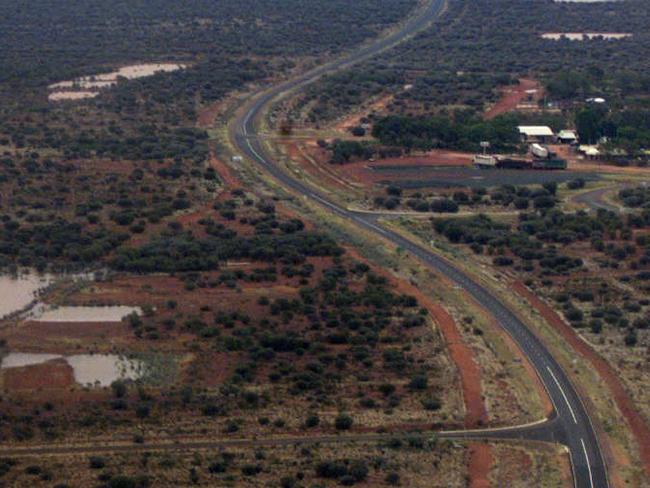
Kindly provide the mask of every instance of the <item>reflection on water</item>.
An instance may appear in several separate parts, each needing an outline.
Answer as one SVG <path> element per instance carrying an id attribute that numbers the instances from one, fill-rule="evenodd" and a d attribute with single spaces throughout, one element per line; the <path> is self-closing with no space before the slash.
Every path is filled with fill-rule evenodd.
<path id="1" fill-rule="evenodd" d="M 132 313 L 141 314 L 141 310 L 137 307 L 119 306 L 65 306 L 49 310 L 44 312 L 34 320 L 40 322 L 120 322 L 123 318 Z"/>
<path id="2" fill-rule="evenodd" d="M 21 310 L 28 306 L 36 298 L 35 293 L 40 289 L 45 287 L 52 282 L 52 277 L 48 275 L 25 274 L 18 276 L 0 275 L 0 318 Z"/>
<path id="3" fill-rule="evenodd" d="M 0 360 L 0 369 L 6 369 L 41 364 L 51 360 L 63 358 L 73 369 L 75 381 L 81 385 L 108 386 L 114 381 L 120 379 L 127 379 L 136 380 L 144 375 L 144 364 L 138 360 L 128 359 L 122 356 L 101 354 L 84 354 L 65 356 L 53 354 L 11 352 Z"/>
<path id="4" fill-rule="evenodd" d="M 80 384 L 84 385 L 91 384 L 91 385 L 108 386 L 114 381 L 120 379 L 128 379 L 135 380 L 142 376 L 142 365 L 140 361 L 127 359 L 123 357 L 115 355 L 93 355 L 83 354 L 66 357 L 67 361 L 73 369 L 75 381 Z"/>

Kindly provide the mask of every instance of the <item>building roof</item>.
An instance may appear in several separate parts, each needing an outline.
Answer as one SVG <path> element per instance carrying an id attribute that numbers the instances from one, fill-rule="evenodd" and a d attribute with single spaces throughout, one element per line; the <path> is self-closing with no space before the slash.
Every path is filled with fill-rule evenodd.
<path id="1" fill-rule="evenodd" d="M 551 128 L 547 126 L 519 126 L 518 129 L 520 133 L 525 135 L 529 137 L 541 137 L 545 136 L 552 137 L 554 134 Z"/>
<path id="2" fill-rule="evenodd" d="M 571 130 L 561 130 L 557 136 L 561 139 L 568 139 L 577 140 L 577 136 L 575 131 Z"/>
<path id="3" fill-rule="evenodd" d="M 581 152 L 588 156 L 596 156 L 600 155 L 600 151 L 598 150 L 597 146 L 591 145 L 580 145 L 578 149 Z"/>

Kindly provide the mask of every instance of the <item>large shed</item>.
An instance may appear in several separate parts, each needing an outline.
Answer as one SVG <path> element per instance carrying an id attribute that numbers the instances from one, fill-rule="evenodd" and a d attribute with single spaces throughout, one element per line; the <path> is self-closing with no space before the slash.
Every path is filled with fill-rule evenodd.
<path id="1" fill-rule="evenodd" d="M 525 142 L 532 143 L 536 142 L 541 143 L 550 143 L 554 142 L 555 138 L 555 134 L 551 128 L 547 126 L 519 126 L 518 129 L 522 139 Z"/>

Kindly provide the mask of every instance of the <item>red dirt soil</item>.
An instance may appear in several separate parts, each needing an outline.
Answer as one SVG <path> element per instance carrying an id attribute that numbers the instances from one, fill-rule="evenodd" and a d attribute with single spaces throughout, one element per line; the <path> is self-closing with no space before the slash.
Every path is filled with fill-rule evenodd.
<path id="1" fill-rule="evenodd" d="M 453 318 L 441 305 L 435 303 L 414 286 L 401 279 L 397 279 L 382 269 L 374 269 L 374 272 L 390 280 L 394 284 L 397 291 L 414 296 L 418 300 L 419 304 L 428 310 L 439 327 L 450 352 L 451 359 L 459 370 L 466 412 L 465 417 L 465 427 L 470 428 L 475 428 L 485 424 L 488 420 L 487 413 L 482 396 L 481 373 L 471 348 L 465 344 Z M 367 262 L 357 251 L 346 246 L 346 253 L 358 260 Z"/>
<path id="2" fill-rule="evenodd" d="M 208 106 L 199 112 L 197 121 L 197 125 L 202 128 L 208 128 L 212 126 L 214 122 L 216 117 L 221 113 L 224 106 L 224 102 L 220 101 L 212 104 Z"/>
<path id="3" fill-rule="evenodd" d="M 3 380 L 4 388 L 9 391 L 51 389 L 60 389 L 69 387 L 75 383 L 72 367 L 64 359 L 58 359 L 41 364 L 9 369 L 3 372 Z"/>
<path id="4" fill-rule="evenodd" d="M 394 99 L 394 95 L 390 94 L 382 97 L 371 104 L 361 112 L 350 115 L 344 118 L 334 125 L 334 129 L 341 131 L 346 131 L 353 127 L 360 125 L 360 122 L 363 117 L 369 114 L 383 111 Z"/>
<path id="5" fill-rule="evenodd" d="M 542 98 L 544 92 L 542 87 L 537 81 L 529 79 L 520 79 L 518 85 L 508 86 L 501 89 L 502 96 L 484 115 L 484 119 L 491 119 L 508 112 L 516 110 L 520 104 L 530 98 L 530 101 L 535 103 Z M 533 95 L 526 92 L 530 90 L 537 90 Z"/>
<path id="6" fill-rule="evenodd" d="M 650 475 L 650 428 L 636 408 L 633 401 L 627 393 L 623 384 L 619 381 L 617 372 L 587 343 L 581 339 L 567 323 L 547 304 L 539 298 L 521 282 L 515 282 L 512 287 L 519 295 L 526 299 L 563 338 L 577 351 L 591 363 L 610 390 L 618 406 L 629 425 L 632 433 L 638 443 L 641 461 L 647 474 Z"/>
<path id="7" fill-rule="evenodd" d="M 484 402 L 482 397 L 481 376 L 479 368 L 471 350 L 463 341 L 462 337 L 452 317 L 441 305 L 434 303 L 422 296 L 417 298 L 430 312 L 443 333 L 453 361 L 457 366 L 460 374 L 466 410 L 465 424 L 467 428 L 475 428 L 486 424 L 488 419 Z"/>
<path id="8" fill-rule="evenodd" d="M 468 464 L 469 482 L 468 484 L 469 488 L 490 488 L 491 484 L 489 478 L 490 471 L 494 460 L 492 454 L 492 449 L 490 445 L 485 443 L 471 442 L 469 445 L 469 460 Z"/>
<path id="9" fill-rule="evenodd" d="M 215 170 L 223 182 L 225 187 L 229 189 L 235 189 L 241 186 L 241 184 L 239 180 L 234 174 L 229 167 L 218 158 L 217 158 L 215 154 L 211 152 L 209 163 L 211 167 Z"/>
<path id="10" fill-rule="evenodd" d="M 328 161 L 329 156 L 326 151 L 318 147 L 315 141 L 309 141 L 305 146 L 300 142 L 285 141 L 277 143 L 280 146 L 284 146 L 288 157 L 295 163 L 298 163 L 303 170 L 312 177 L 320 181 L 327 187 L 332 187 L 345 190 L 352 188 L 348 181 L 340 177 L 337 171 L 337 165 L 330 164 Z"/>
<path id="11" fill-rule="evenodd" d="M 60 322 L 26 322 L 16 328 L 12 328 L 2 332 L 0 337 L 6 339 L 14 350 L 21 350 L 55 352 L 61 354 L 72 352 L 82 343 L 89 344 L 102 344 L 107 346 L 126 343 L 132 338 L 132 332 L 126 323 Z"/>

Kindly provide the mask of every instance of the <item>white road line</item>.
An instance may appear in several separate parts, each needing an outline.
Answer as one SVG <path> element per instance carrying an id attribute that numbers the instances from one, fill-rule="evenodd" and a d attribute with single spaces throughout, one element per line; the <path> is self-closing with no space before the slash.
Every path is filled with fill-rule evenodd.
<path id="1" fill-rule="evenodd" d="M 337 211 L 341 210 L 340 209 L 339 207 L 324 199 L 318 195 L 311 192 L 310 196 L 325 205 Z"/>
<path id="2" fill-rule="evenodd" d="M 560 391 L 568 407 L 574 421 L 577 425 L 577 419 L 565 393 L 556 377 L 550 368 L 550 367 L 547 366 L 547 370 L 548 370 Z"/>
<path id="3" fill-rule="evenodd" d="M 388 235 L 386 231 L 380 227 L 376 225 L 369 222 L 366 222 L 366 224 L 375 230 L 383 235 Z"/>
<path id="4" fill-rule="evenodd" d="M 249 141 L 248 139 L 247 144 L 252 153 L 257 157 L 260 162 L 265 163 L 266 163 L 266 161 L 263 157 L 258 154 L 256 150 L 252 147 L 250 140 Z"/>
<path id="5" fill-rule="evenodd" d="M 249 121 L 252 114 L 252 111 L 249 111 L 244 120 L 243 127 L 243 133 L 246 137 L 248 135 L 247 131 L 247 127 L 248 121 Z"/>
<path id="6" fill-rule="evenodd" d="M 593 479 L 590 463 L 585 444 L 584 439 L 581 438 L 581 442 L 583 450 L 586 460 L 589 473 L 590 484 L 591 488 L 594 488 Z"/>

